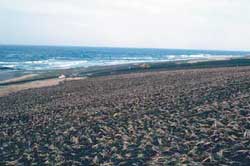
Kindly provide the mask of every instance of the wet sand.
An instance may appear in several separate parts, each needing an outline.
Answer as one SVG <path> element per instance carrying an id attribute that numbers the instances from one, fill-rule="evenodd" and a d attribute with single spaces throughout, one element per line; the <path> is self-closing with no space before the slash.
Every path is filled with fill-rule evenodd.
<path id="1" fill-rule="evenodd" d="M 2 81 L 0 81 L 0 84 L 7 84 L 8 83 L 20 81 L 32 78 L 36 76 L 38 76 L 38 74 L 29 74 L 25 75 L 22 76 L 18 77 L 17 77 Z"/>
<path id="2" fill-rule="evenodd" d="M 250 159 L 250 67 L 234 67 L 230 68 L 195 69 L 168 71 L 155 71 L 116 75 L 95 77 L 67 82 L 53 86 L 26 90 L 0 97 L 0 165 L 29 165 L 33 164 L 44 165 L 153 165 L 249 165 Z"/>
<path id="3" fill-rule="evenodd" d="M 2 81 L 0 81 L 0 84 L 5 84 L 9 83 L 16 82 L 28 79 L 32 78 L 36 76 L 38 76 L 38 74 L 28 74 L 26 75 L 25 75 L 18 77 L 13 78 Z"/>
<path id="4" fill-rule="evenodd" d="M 85 77 L 77 77 L 75 78 L 69 78 L 61 79 L 57 78 L 53 79 L 48 79 L 36 81 L 31 81 L 26 83 L 10 85 L 8 86 L 0 87 L 0 97 L 8 95 L 12 93 L 16 93 L 16 92 L 29 89 L 33 89 L 37 88 L 53 86 L 58 85 L 62 82 L 67 81 L 78 80 L 85 79 Z M 5 81 L 2 82 L 6 83 L 10 83 L 15 81 L 19 81 L 24 79 L 31 78 L 38 75 L 31 74 L 33 75 L 27 75 L 13 79 Z"/>

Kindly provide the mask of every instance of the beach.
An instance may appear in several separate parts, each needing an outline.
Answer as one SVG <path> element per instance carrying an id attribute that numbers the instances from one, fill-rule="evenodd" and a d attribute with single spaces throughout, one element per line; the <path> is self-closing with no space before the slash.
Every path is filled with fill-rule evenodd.
<path id="1" fill-rule="evenodd" d="M 250 88 L 250 67 L 246 66 L 238 67 L 231 67 L 211 66 L 206 68 L 188 67 L 167 70 L 160 67 L 154 68 L 154 64 L 151 64 L 152 70 L 147 70 L 145 65 L 130 72 L 122 67 L 117 70 L 98 72 L 92 72 L 92 75 L 84 79 L 63 81 L 59 84 L 32 89 L 23 90 L 0 97 L 0 165 L 29 165 L 33 164 L 42 165 L 180 165 L 247 165 L 250 161 L 250 114 L 249 110 Z"/>
<path id="2" fill-rule="evenodd" d="M 201 1 L 197 0 L 129 0 L 75 0 L 71 1 L 47 0 L 0 0 L 0 145 L 0 166 L 250 166 L 250 49 L 249 45 L 250 33 L 250 1 L 244 0 Z"/>

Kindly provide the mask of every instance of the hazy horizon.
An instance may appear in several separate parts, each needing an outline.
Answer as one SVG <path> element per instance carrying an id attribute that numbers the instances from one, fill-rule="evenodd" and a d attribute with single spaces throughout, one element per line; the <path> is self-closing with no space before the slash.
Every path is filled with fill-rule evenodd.
<path id="1" fill-rule="evenodd" d="M 60 44 L 62 45 L 56 45 L 36 44 L 0 44 L 0 46 L 17 46 L 24 47 L 71 47 L 94 48 L 113 48 L 130 49 L 154 49 L 171 50 L 190 50 L 213 51 L 220 51 L 237 52 L 244 52 L 248 53 L 250 52 L 250 48 L 249 50 L 231 49 L 206 49 L 200 48 L 202 49 L 192 48 L 173 48 L 151 47 L 136 47 L 118 46 L 109 46 L 105 45 L 101 46 L 89 45 L 66 45 Z"/>
<path id="2" fill-rule="evenodd" d="M 235 1 L 229 0 L 224 0 L 213 2 L 206 0 L 201 1 L 195 0 L 179 0 L 175 1 L 165 0 L 130 0 L 126 1 L 118 0 L 114 1 L 108 0 L 104 1 L 100 0 L 88 0 L 84 1 L 76 0 L 69 1 L 29 0 L 15 0 L 11 1 L 5 0 L 1 0 L 0 5 L 0 20 L 1 24 L 0 31 L 0 45 L 24 45 L 67 46 L 106 47 L 135 48 L 152 48 L 175 49 L 189 49 L 250 51 L 248 44 L 250 36 L 250 1 L 244 0 Z"/>

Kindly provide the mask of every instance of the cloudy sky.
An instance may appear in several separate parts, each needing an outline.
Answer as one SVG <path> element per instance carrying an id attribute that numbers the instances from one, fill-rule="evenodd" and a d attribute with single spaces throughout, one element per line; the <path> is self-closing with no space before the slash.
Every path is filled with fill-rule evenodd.
<path id="1" fill-rule="evenodd" d="M 0 44 L 64 45 L 103 46 L 126 47 L 147 47 L 170 48 L 218 49 L 235 50 L 250 50 L 250 0 L 0 0 Z"/>

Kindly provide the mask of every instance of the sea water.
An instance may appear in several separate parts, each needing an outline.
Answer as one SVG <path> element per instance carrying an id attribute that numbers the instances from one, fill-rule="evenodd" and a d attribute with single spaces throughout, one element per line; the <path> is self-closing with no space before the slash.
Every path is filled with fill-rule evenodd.
<path id="1" fill-rule="evenodd" d="M 149 62 L 175 61 L 180 60 L 205 59 L 223 57 L 236 57 L 249 56 L 250 52 L 236 51 L 224 51 L 202 50 L 171 49 L 127 48 L 82 47 L 56 46 L 14 46 L 2 45 L 0 48 L 0 72 L 4 70 L 20 70 L 25 71 L 42 70 L 65 69 L 81 67 L 98 66 L 112 65 L 134 63 Z"/>

